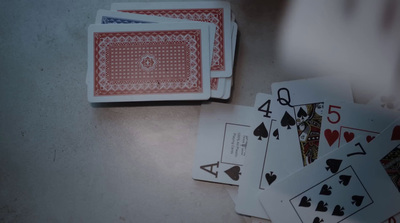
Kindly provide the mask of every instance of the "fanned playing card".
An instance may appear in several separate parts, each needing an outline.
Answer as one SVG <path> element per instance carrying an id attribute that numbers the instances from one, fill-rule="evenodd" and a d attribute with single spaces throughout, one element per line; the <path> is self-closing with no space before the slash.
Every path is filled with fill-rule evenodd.
<path id="1" fill-rule="evenodd" d="M 400 113 L 373 106 L 343 102 L 335 100 L 326 100 L 324 103 L 324 107 L 321 131 L 321 135 L 319 143 L 319 148 L 318 157 L 323 156 L 347 143 L 351 142 L 360 136 L 360 141 L 365 140 L 367 143 L 371 141 L 397 117 Z"/>
<path id="2" fill-rule="evenodd" d="M 272 119 L 276 120 L 277 124 L 277 132 L 279 132 L 279 141 L 270 142 L 266 159 L 265 172 L 269 173 L 265 188 L 277 181 L 282 179 L 306 165 L 311 163 L 317 158 L 321 124 L 322 120 L 322 113 L 324 109 L 324 99 L 333 98 L 345 101 L 352 101 L 352 91 L 349 83 L 342 79 L 330 78 L 315 78 L 277 83 L 272 84 L 273 99 L 272 104 Z"/>
<path id="3" fill-rule="evenodd" d="M 151 23 L 147 24 L 120 25 L 116 24 L 102 25 L 89 25 L 88 38 L 89 43 L 88 50 L 88 98 L 90 102 L 140 101 L 173 100 L 207 100 L 210 96 L 209 29 L 209 25 L 202 23 L 175 23 L 173 27 L 160 24 Z"/>
<path id="4" fill-rule="evenodd" d="M 261 205 L 258 199 L 259 194 L 264 190 L 268 181 L 272 181 L 274 177 L 272 173 L 265 172 L 266 157 L 269 156 L 268 145 L 277 141 L 279 141 L 279 133 L 276 127 L 277 123 L 276 120 L 271 119 L 272 108 L 271 107 L 272 96 L 261 93 L 257 93 L 254 108 L 254 115 L 251 124 L 251 129 L 252 133 L 249 137 L 248 146 L 249 149 L 246 155 L 243 171 L 242 182 L 240 180 L 237 200 L 235 203 L 235 208 L 236 212 L 245 215 L 258 217 L 259 218 L 268 219 L 268 217 Z"/>
<path id="5" fill-rule="evenodd" d="M 322 113 L 325 107 L 323 103 L 324 99 L 333 99 L 351 102 L 353 101 L 350 83 L 343 79 L 329 78 L 316 78 L 274 83 L 271 85 L 274 98 L 274 102 L 277 102 L 274 108 L 273 118 L 280 123 L 280 130 L 282 141 L 281 147 L 289 147 L 294 150 L 292 154 L 300 154 L 301 160 L 297 159 L 293 162 L 302 162 L 301 167 L 311 163 L 317 158 L 319 137 L 321 125 Z"/>
<path id="6" fill-rule="evenodd" d="M 140 14 L 153 15 L 163 17 L 185 19 L 195 21 L 209 22 L 213 23 L 217 26 L 216 37 L 214 43 L 214 47 L 212 59 L 211 72 L 211 77 L 228 77 L 232 75 L 231 41 L 231 11 L 229 2 L 215 1 L 210 1 L 208 2 L 151 2 L 129 3 L 114 3 L 111 5 L 111 9 L 125 12 Z"/>
<path id="7" fill-rule="evenodd" d="M 241 179 L 242 172 L 242 168 L 247 150 L 247 145 L 250 134 L 250 121 L 252 117 L 253 111 L 252 107 L 215 103 L 201 105 L 196 149 L 192 174 L 194 179 L 227 184 L 238 185 Z"/>
<path id="8" fill-rule="evenodd" d="M 400 161 L 400 118 L 392 123 L 385 130 L 369 143 L 357 139 L 326 155 L 318 159 L 311 165 L 307 166 L 283 180 L 275 183 L 260 195 L 260 201 L 273 222 L 311 222 L 315 223 L 328 222 L 382 222 L 400 211 L 400 185 L 399 181 L 400 173 L 399 169 Z"/>

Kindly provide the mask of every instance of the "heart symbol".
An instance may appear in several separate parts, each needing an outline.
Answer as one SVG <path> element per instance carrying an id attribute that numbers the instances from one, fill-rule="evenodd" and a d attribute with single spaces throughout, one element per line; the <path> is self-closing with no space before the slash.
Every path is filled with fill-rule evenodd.
<path id="1" fill-rule="evenodd" d="M 395 126 L 393 130 L 391 140 L 400 140 L 400 126 Z"/>
<path id="2" fill-rule="evenodd" d="M 339 138 L 339 132 L 337 130 L 333 130 L 333 131 L 329 129 L 326 129 L 324 132 L 325 137 L 330 147 L 331 146 L 332 146 L 335 141 Z"/>
<path id="3" fill-rule="evenodd" d="M 353 138 L 354 140 L 354 133 L 348 132 L 347 131 L 344 133 L 344 137 L 347 143 L 348 142 L 350 142 Z"/>
<path id="4" fill-rule="evenodd" d="M 374 136 L 368 136 L 367 135 L 366 140 L 368 143 L 374 139 L 376 137 Z"/>

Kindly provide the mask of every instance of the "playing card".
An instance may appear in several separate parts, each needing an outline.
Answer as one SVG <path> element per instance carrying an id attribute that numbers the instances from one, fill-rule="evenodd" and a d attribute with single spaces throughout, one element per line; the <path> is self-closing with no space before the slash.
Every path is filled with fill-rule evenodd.
<path id="1" fill-rule="evenodd" d="M 324 109 L 323 101 L 330 98 L 352 102 L 352 93 L 350 83 L 341 79 L 331 78 L 314 78 L 276 83 L 271 86 L 274 97 L 274 101 L 277 105 L 274 108 L 273 118 L 280 123 L 280 127 L 281 147 L 286 149 L 281 152 L 284 154 L 296 154 L 296 158 L 291 165 L 297 168 L 307 165 L 317 158 L 319 136 L 321 124 L 323 107 Z"/>
<path id="2" fill-rule="evenodd" d="M 124 24 L 147 23 L 178 23 L 183 22 L 187 23 L 196 22 L 198 21 L 194 21 L 179 19 L 174 19 L 155 16 L 144 15 L 131 13 L 125 13 L 116 11 L 102 10 L 98 10 L 96 17 L 96 24 Z M 215 37 L 216 29 L 216 25 L 212 23 L 205 23 L 209 25 L 209 29 L 210 57 L 211 58 L 213 53 L 213 45 Z M 168 24 L 169 26 L 173 26 L 175 24 Z M 211 65 L 211 60 L 210 61 L 210 67 Z M 201 22 L 204 23 L 206 22 Z"/>
<path id="3" fill-rule="evenodd" d="M 140 14 L 153 15 L 163 17 L 184 19 L 196 21 L 210 22 L 215 24 L 217 28 L 212 59 L 211 74 L 212 77 L 228 77 L 232 75 L 231 43 L 231 11 L 229 2 L 214 1 L 212 2 L 156 2 L 148 3 L 150 2 L 132 3 L 114 3 L 111 5 L 111 9 L 125 12 Z"/>
<path id="4" fill-rule="evenodd" d="M 250 122 L 253 110 L 252 107 L 215 103 L 201 105 L 196 149 L 192 175 L 194 179 L 236 185 L 238 185 L 241 178 L 242 168 L 247 149 L 247 145 L 250 134 Z"/>
<path id="5" fill-rule="evenodd" d="M 360 137 L 360 141 L 365 140 L 367 143 L 371 141 L 399 115 L 400 113 L 376 107 L 366 105 L 343 102 L 335 100 L 326 100 L 324 103 L 324 108 L 321 129 L 321 137 L 319 143 L 318 157 L 320 157 L 359 137 Z"/>
<path id="6" fill-rule="evenodd" d="M 226 82 L 226 78 L 211 78 L 211 97 L 214 98 L 221 98 L 224 94 Z"/>
<path id="7" fill-rule="evenodd" d="M 279 134 L 276 127 L 277 122 L 271 119 L 271 115 L 272 111 L 271 106 L 272 97 L 273 96 L 261 93 L 257 93 L 254 108 L 254 115 L 252 119 L 251 126 L 252 133 L 249 137 L 248 146 L 249 149 L 246 154 L 242 179 L 239 184 L 238 198 L 235 207 L 236 212 L 245 215 L 254 216 L 260 218 L 268 219 L 268 216 L 261 205 L 258 199 L 259 194 L 264 190 L 269 173 L 265 173 L 264 168 L 266 161 L 267 153 L 269 153 L 268 146 L 270 142 L 279 140 Z"/>
<path id="8" fill-rule="evenodd" d="M 312 162 L 317 158 L 318 146 L 322 117 L 322 112 L 324 108 L 323 101 L 328 98 L 334 98 L 346 101 L 352 101 L 352 95 L 351 88 L 349 83 L 340 79 L 330 78 L 315 78 L 309 79 L 290 81 L 272 84 L 273 99 L 272 104 L 272 119 L 276 120 L 279 134 L 279 141 L 269 143 L 267 159 L 265 166 L 266 173 L 269 173 L 266 187 L 276 181 L 280 180 L 304 166 Z"/>
<path id="9" fill-rule="evenodd" d="M 123 24 L 146 23 L 169 23 L 184 22 L 188 23 L 194 21 L 179 19 L 174 19 L 155 16 L 144 15 L 131 13 L 126 13 L 114 11 L 104 10 L 98 10 L 96 18 L 96 24 Z M 219 98 L 223 96 L 225 85 L 225 80 L 219 80 L 211 77 L 211 97 L 215 98 Z M 210 59 L 212 56 L 214 39 L 215 37 L 216 27 L 213 23 L 208 23 L 210 26 L 209 34 L 210 34 L 209 40 L 210 46 Z M 168 24 L 172 26 L 174 24 Z M 210 61 L 210 67 L 211 65 L 211 59 Z"/>
<path id="10" fill-rule="evenodd" d="M 224 78 L 226 82 L 225 85 L 223 96 L 220 98 L 225 100 L 230 98 L 231 94 L 231 88 L 233 85 L 233 78 L 232 76 L 230 77 Z M 232 40 L 232 61 L 234 61 L 235 54 L 236 48 L 236 43 L 237 37 L 238 27 L 236 22 L 233 22 Z M 232 68 L 233 66 L 235 64 L 232 64 Z"/>
<path id="11" fill-rule="evenodd" d="M 307 166 L 283 180 L 272 185 L 260 195 L 260 200 L 273 222 L 349 222 L 381 222 L 400 211 L 400 186 L 399 179 L 400 173 L 399 169 L 400 149 L 400 120 L 399 118 L 369 143 L 362 141 L 356 141 L 346 144 L 342 147 L 318 159 L 311 165 Z"/>
<path id="12" fill-rule="evenodd" d="M 223 100 L 229 99 L 231 91 L 232 81 L 232 77 L 228 77 L 226 78 L 211 78 L 211 82 L 218 82 L 218 85 L 216 83 L 214 86 L 216 86 L 217 85 L 219 87 L 216 87 L 215 93 L 211 92 L 212 93 L 211 96 L 212 98 L 216 98 L 225 99 Z M 235 52 L 236 46 L 236 39 L 238 28 L 237 24 L 234 22 L 232 22 L 232 61 L 234 61 Z M 220 85 L 219 80 L 222 80 L 223 82 L 224 83 Z M 219 94 L 218 90 L 222 90 L 222 94 Z M 211 87 L 213 89 L 213 84 Z M 233 67 L 233 62 L 232 65 Z M 223 85 L 223 89 L 222 87 Z"/>
<path id="13" fill-rule="evenodd" d="M 150 23 L 144 24 L 120 25 L 116 24 L 102 25 L 90 25 L 88 32 L 88 98 L 90 102 L 139 101 L 172 100 L 207 100 L 210 96 L 209 35 L 209 25 L 201 23 L 174 23 L 174 27 L 163 24 Z"/>

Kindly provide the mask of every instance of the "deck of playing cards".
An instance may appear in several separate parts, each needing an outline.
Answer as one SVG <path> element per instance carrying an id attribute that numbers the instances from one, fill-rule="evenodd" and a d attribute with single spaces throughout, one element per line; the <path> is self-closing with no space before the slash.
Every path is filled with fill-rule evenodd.
<path id="1" fill-rule="evenodd" d="M 88 97 L 89 102 L 161 101 L 192 100 L 206 100 L 210 98 L 229 99 L 231 90 L 234 54 L 236 42 L 237 26 L 228 2 L 160 2 L 144 3 L 113 3 L 110 10 L 99 10 L 96 17 L 96 24 L 90 25 L 88 29 L 88 69 L 87 73 Z"/>
<path id="2" fill-rule="evenodd" d="M 373 100 L 367 105 L 353 103 L 352 91 L 349 83 L 342 79 L 327 77 L 290 81 L 272 84 L 272 95 L 258 93 L 253 107 L 212 103 L 202 105 L 200 114 L 197 145 L 193 167 L 192 177 L 197 180 L 234 185 L 238 185 L 238 193 L 234 200 L 236 213 L 277 222 L 310 222 L 314 223 L 329 222 L 396 222 L 400 217 L 400 190 L 400 115 L 395 97 L 382 95 Z"/>

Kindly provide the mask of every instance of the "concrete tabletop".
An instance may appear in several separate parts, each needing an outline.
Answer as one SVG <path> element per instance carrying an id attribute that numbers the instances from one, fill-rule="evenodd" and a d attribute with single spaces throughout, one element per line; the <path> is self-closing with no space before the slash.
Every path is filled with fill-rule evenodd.
<path id="1" fill-rule="evenodd" d="M 94 22 L 97 9 L 110 9 L 111 1 L 81 1 L 73 0 L 55 1 L 45 0 L 33 1 L 22 0 L 18 1 L 4 1 L 0 3 L 0 91 L 0 204 L 0 222 L 248 222 L 247 218 L 234 213 L 234 204 L 228 192 L 231 186 L 195 181 L 190 177 L 194 155 L 200 106 L 201 102 L 166 102 L 122 103 L 95 105 L 88 103 L 85 80 L 87 67 L 87 27 Z M 239 32 L 234 70 L 234 83 L 231 100 L 217 102 L 252 106 L 257 92 L 271 93 L 270 83 L 299 78 L 292 74 L 287 74 L 277 66 L 276 47 L 278 30 L 287 1 L 231 0 L 231 7 L 236 16 Z M 363 101 L 363 96 L 354 92 L 357 99 Z"/>

